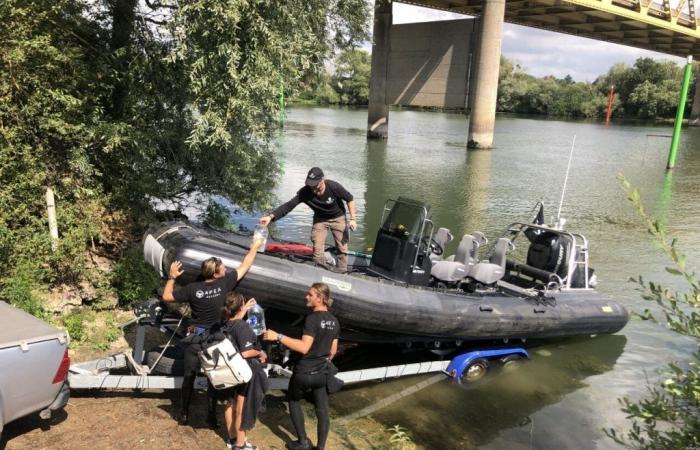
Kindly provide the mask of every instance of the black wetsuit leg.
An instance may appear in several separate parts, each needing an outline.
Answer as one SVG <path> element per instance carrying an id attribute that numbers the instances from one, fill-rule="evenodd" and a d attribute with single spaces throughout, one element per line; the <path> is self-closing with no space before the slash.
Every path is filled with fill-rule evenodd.
<path id="1" fill-rule="evenodd" d="M 314 373 L 308 374 L 298 373 L 294 373 L 289 384 L 288 395 L 291 419 L 297 435 L 300 442 L 306 442 L 308 439 L 305 431 L 304 418 L 300 403 L 307 391 L 313 390 L 316 407 L 316 412 L 319 424 L 319 448 L 323 448 L 328 432 L 329 427 L 328 408 L 328 400 L 326 390 L 326 373 Z"/>

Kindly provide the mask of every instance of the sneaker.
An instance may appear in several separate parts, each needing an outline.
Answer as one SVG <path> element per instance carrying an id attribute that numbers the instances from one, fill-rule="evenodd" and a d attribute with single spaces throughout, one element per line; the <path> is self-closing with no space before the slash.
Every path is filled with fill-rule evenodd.
<path id="1" fill-rule="evenodd" d="M 286 443 L 286 448 L 289 450 L 311 450 L 311 446 L 309 441 L 307 440 L 306 440 L 302 442 L 300 441 L 291 441 Z"/>
<path id="2" fill-rule="evenodd" d="M 247 442 L 242 446 L 239 446 L 241 447 L 235 445 L 235 440 L 232 440 L 233 447 L 231 448 L 234 450 L 257 450 L 257 447 Z"/>
<path id="3" fill-rule="evenodd" d="M 180 413 L 177 420 L 179 425 L 187 425 L 188 423 L 188 413 L 186 412 L 180 412 Z"/>

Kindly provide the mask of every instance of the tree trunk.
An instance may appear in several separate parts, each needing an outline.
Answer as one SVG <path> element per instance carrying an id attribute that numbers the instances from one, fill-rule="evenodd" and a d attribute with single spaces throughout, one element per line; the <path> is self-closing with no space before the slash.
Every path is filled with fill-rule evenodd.
<path id="1" fill-rule="evenodd" d="M 112 16 L 113 24 L 111 42 L 111 49 L 112 53 L 115 57 L 115 67 L 117 75 L 112 94 L 112 101 L 111 110 L 113 118 L 118 119 L 123 117 L 129 92 L 128 71 L 128 62 L 130 53 L 129 48 L 134 29 L 135 11 L 137 0 L 113 0 Z"/>

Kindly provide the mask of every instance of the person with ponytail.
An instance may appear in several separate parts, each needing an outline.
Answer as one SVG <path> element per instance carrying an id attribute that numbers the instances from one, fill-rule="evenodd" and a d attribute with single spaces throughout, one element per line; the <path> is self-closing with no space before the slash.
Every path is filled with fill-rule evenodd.
<path id="1" fill-rule="evenodd" d="M 300 354 L 300 357 L 294 366 L 288 389 L 290 415 L 298 440 L 286 443 L 288 450 L 311 450 L 312 446 L 306 434 L 303 414 L 300 402 L 309 391 L 313 394 L 317 423 L 317 450 L 324 450 L 330 426 L 327 388 L 328 362 L 336 355 L 340 330 L 339 322 L 329 310 L 332 300 L 329 287 L 324 283 L 314 283 L 309 289 L 306 295 L 306 306 L 313 311 L 306 317 L 301 339 L 296 339 L 268 329 L 263 335 L 264 340 L 275 341 Z"/>
<path id="2" fill-rule="evenodd" d="M 261 388 L 259 392 L 251 392 L 251 385 L 260 376 L 265 378 L 262 384 L 266 384 L 266 376 L 259 363 L 266 363 L 267 356 L 257 341 L 257 337 L 244 318 L 248 310 L 256 303 L 254 298 L 247 301 L 242 294 L 235 292 L 230 292 L 226 297 L 222 311 L 223 331 L 240 353 L 248 362 L 255 375 L 250 382 L 241 384 L 218 393 L 218 397 L 227 399 L 224 415 L 225 423 L 229 438 L 228 447 L 237 450 L 257 450 L 256 446 L 251 445 L 246 439 L 246 430 L 252 428 L 267 386 Z M 244 410 L 246 406 L 252 407 L 252 418 L 244 421 Z M 247 405 L 245 404 L 253 401 L 257 405 Z M 246 407 L 246 411 L 251 409 Z"/>

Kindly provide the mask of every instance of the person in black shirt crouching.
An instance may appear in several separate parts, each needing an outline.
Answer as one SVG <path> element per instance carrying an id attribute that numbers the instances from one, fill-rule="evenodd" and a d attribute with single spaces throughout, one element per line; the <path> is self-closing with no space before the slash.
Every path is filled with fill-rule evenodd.
<path id="1" fill-rule="evenodd" d="M 353 195 L 349 192 L 338 182 L 325 178 L 323 171 L 319 167 L 314 167 L 309 170 L 305 184 L 292 199 L 278 207 L 270 213 L 260 219 L 260 224 L 267 226 L 272 221 L 277 221 L 289 213 L 300 203 L 304 203 L 314 211 L 311 239 L 313 244 L 313 256 L 315 263 L 326 267 L 325 251 L 326 233 L 330 229 L 339 252 L 337 270 L 343 273 L 347 271 L 347 257 L 349 237 L 347 229 L 356 230 L 356 209 Z M 351 219 L 346 223 L 345 204 L 346 204 Z"/>
<path id="2" fill-rule="evenodd" d="M 316 415 L 318 420 L 317 431 L 318 440 L 316 449 L 324 450 L 330 426 L 328 407 L 327 383 L 328 363 L 334 356 L 337 350 L 340 327 L 338 320 L 329 311 L 332 301 L 329 287 L 324 283 L 313 283 L 306 295 L 306 306 L 313 310 L 306 318 L 301 339 L 294 339 L 269 329 L 262 335 L 265 340 L 275 341 L 302 355 L 293 369 L 293 374 L 289 382 L 288 395 L 291 419 L 299 441 L 288 442 L 286 446 L 291 450 L 311 450 L 311 445 L 305 431 L 304 418 L 300 403 L 306 392 L 311 391 L 313 395 Z"/>
<path id="3" fill-rule="evenodd" d="M 252 265 L 258 249 L 262 244 L 262 240 L 255 240 L 239 267 L 228 272 L 221 259 L 213 257 L 204 261 L 201 266 L 201 277 L 204 281 L 191 283 L 175 291 L 175 280 L 183 274 L 182 263 L 175 260 L 170 266 L 168 279 L 165 285 L 162 298 L 166 302 L 189 302 L 192 313 L 192 324 L 188 330 L 188 336 L 180 342 L 184 347 L 184 372 L 181 394 L 181 407 L 178 422 L 183 425 L 188 424 L 189 410 L 195 379 L 200 367 L 198 352 L 202 351 L 202 342 L 212 327 L 220 324 L 222 308 L 227 294 L 233 290 L 237 284 L 246 274 Z M 210 394 L 207 422 L 214 429 L 217 425 L 215 406 L 217 400 Z"/>

